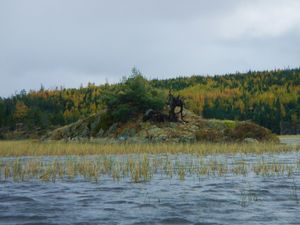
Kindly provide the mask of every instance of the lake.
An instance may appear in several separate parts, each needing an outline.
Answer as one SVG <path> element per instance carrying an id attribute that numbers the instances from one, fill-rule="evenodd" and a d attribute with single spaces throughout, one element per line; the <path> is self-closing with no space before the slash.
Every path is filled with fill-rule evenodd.
<path id="1" fill-rule="evenodd" d="M 281 154 L 247 155 L 233 155 L 201 156 L 202 162 L 209 162 L 213 160 L 226 162 L 229 168 L 233 168 L 235 163 L 241 160 L 248 166 L 248 172 L 244 174 L 236 174 L 231 170 L 221 175 L 213 173 L 207 174 L 198 174 L 197 170 L 186 170 L 183 180 L 175 171 L 172 176 L 168 176 L 161 171 L 160 167 L 153 170 L 150 181 L 133 182 L 129 175 L 115 181 L 110 175 L 102 175 L 98 182 L 85 179 L 79 176 L 72 179 L 58 179 L 53 182 L 45 182 L 38 179 L 32 179 L 21 181 L 15 181 L 11 179 L 3 179 L 3 172 L 0 187 L 0 224 L 299 224 L 300 218 L 300 189 L 300 175 L 299 171 L 300 163 L 300 152 L 290 152 Z M 264 162 L 267 166 L 274 162 L 286 165 L 292 165 L 294 169 L 289 175 L 286 170 L 281 173 L 263 173 L 257 175 L 254 171 L 258 162 Z M 149 159 L 167 159 L 176 166 L 178 160 L 188 167 L 195 167 L 198 162 L 197 156 L 191 155 L 163 155 L 150 155 Z M 43 157 L 39 159 L 48 163 L 54 160 L 68 160 L 63 157 Z M 124 160 L 128 155 L 111 156 L 114 162 Z M 12 160 L 15 158 L 1 158 L 3 162 Z M 96 160 L 97 157 L 91 156 L 88 160 Z M 24 157 L 24 162 L 32 157 Z M 76 160 L 82 160 L 78 156 Z"/>

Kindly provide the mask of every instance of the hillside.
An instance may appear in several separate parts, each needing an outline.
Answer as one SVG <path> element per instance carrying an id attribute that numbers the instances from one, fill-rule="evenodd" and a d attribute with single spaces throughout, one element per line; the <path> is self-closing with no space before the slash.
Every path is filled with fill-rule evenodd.
<path id="1" fill-rule="evenodd" d="M 175 95 L 179 94 L 184 97 L 186 108 L 196 114 L 208 119 L 210 118 L 242 121 L 249 120 L 270 129 L 275 133 L 300 133 L 300 69 L 282 70 L 254 72 L 231 74 L 219 76 L 201 76 L 181 77 L 163 80 L 148 80 L 141 78 L 136 84 L 132 84 L 131 93 L 121 94 L 127 91 L 128 79 L 116 84 L 97 85 L 93 84 L 75 89 L 56 88 L 55 90 L 48 90 L 42 87 L 37 91 L 23 91 L 9 98 L 0 98 L 0 137 L 14 137 L 5 134 L 20 130 L 29 137 L 31 132 L 36 136 L 40 136 L 50 130 L 69 124 L 98 113 L 109 108 L 119 108 L 107 116 L 107 126 L 119 119 L 134 117 L 134 112 L 141 113 L 149 106 L 161 108 L 168 92 L 171 88 Z M 134 98 L 140 95 L 139 91 L 144 92 L 146 89 L 147 93 L 141 98 Z M 130 77 L 141 75 L 138 71 L 134 70 Z M 127 104 L 128 100 L 133 104 Z"/>

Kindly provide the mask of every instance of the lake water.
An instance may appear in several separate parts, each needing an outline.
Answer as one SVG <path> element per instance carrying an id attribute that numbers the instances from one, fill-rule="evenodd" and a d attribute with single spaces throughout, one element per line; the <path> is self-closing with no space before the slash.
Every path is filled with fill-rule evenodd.
<path id="1" fill-rule="evenodd" d="M 229 173 L 224 176 L 197 176 L 187 173 L 183 181 L 176 176 L 169 178 L 157 172 L 149 182 L 133 183 L 129 177 L 116 181 L 108 176 L 101 176 L 100 181 L 96 183 L 82 179 L 67 180 L 58 180 L 54 182 L 46 182 L 35 180 L 16 182 L 10 179 L 0 181 L 0 224 L 132 224 L 252 224 L 300 224 L 300 182 L 299 163 L 298 168 L 290 177 L 286 174 L 282 175 L 263 176 L 250 172 L 246 176 Z M 241 158 L 248 163 L 258 161 L 262 159 L 270 163 L 275 160 L 288 164 L 293 163 L 300 159 L 300 152 L 293 152 L 283 154 L 258 156 L 252 155 L 235 156 L 231 155 L 207 156 L 205 160 L 214 157 L 220 160 L 228 160 L 229 164 L 236 159 Z M 185 160 L 193 160 L 194 156 L 188 155 L 178 156 Z M 49 162 L 54 159 L 50 157 L 44 160 Z M 2 160 L 13 160 L 10 158 L 2 158 Z M 119 159 L 126 156 L 114 156 Z M 169 157 L 179 157 L 170 155 Z"/>
<path id="2" fill-rule="evenodd" d="M 293 145 L 300 145 L 300 135 L 281 135 L 280 137 L 279 135 L 280 142 L 284 144 Z"/>
<path id="3" fill-rule="evenodd" d="M 283 177 L 262 178 L 258 177 L 247 177 L 205 178 L 198 180 L 188 179 L 184 181 L 160 179 L 155 179 L 148 183 L 134 184 L 130 182 L 113 182 L 109 179 L 105 180 L 98 184 L 87 182 L 70 182 L 44 183 L 39 182 L 17 183 L 7 182 L 1 183 L 0 200 L 0 223 L 5 224 L 299 224 L 300 219 L 299 194 L 299 174 L 294 179 Z"/>

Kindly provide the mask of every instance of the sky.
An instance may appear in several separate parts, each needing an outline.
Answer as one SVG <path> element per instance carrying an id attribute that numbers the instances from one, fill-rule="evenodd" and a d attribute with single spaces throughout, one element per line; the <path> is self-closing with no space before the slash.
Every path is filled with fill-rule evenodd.
<path id="1" fill-rule="evenodd" d="M 63 87 L 78 87 L 89 82 L 100 84 L 107 82 L 112 83 L 120 81 L 123 76 L 128 76 L 132 68 L 136 67 L 149 79 L 196 75 L 210 75 L 261 70 L 300 67 L 300 0 L 294 0 L 148 0 L 4 0 L 0 0 L 0 96 L 8 97 L 23 89 L 28 90 L 32 89 L 36 90 L 43 86 L 47 88 Z"/>

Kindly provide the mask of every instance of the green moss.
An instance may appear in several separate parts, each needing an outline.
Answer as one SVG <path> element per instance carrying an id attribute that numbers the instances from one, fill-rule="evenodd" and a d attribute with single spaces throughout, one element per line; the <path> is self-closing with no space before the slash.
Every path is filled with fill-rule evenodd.
<path id="1" fill-rule="evenodd" d="M 223 120 L 224 125 L 228 128 L 230 129 L 234 129 L 236 127 L 237 123 L 237 122 L 230 120 Z"/>

